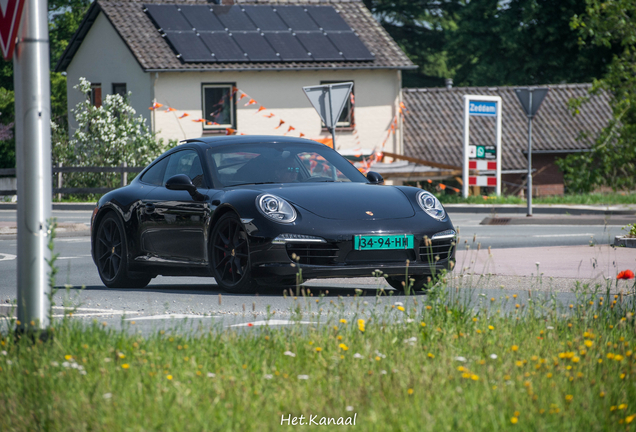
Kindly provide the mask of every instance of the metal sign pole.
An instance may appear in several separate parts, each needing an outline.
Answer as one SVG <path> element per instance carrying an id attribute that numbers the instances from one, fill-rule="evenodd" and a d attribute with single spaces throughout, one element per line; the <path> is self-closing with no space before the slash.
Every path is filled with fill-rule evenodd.
<path id="1" fill-rule="evenodd" d="M 338 119 L 336 118 L 334 122 L 332 119 L 332 126 L 329 128 L 332 135 L 332 141 L 333 149 L 337 151 L 336 142 L 336 136 L 335 132 L 336 126 Z M 333 120 L 333 117 L 334 109 L 332 97 L 332 85 L 329 85 L 328 89 L 329 95 L 330 117 L 331 115 Z"/>
<path id="2" fill-rule="evenodd" d="M 528 161 L 527 184 L 527 218 L 532 216 L 532 156 L 531 152 L 532 150 L 532 116 L 530 113 L 528 116 Z M 532 101 L 533 93 L 531 90 L 529 93 L 529 107 L 532 107 Z"/>
<path id="3" fill-rule="evenodd" d="M 48 248 L 49 235 L 47 223 L 51 217 L 52 181 L 50 119 L 49 41 L 48 31 L 47 0 L 27 0 L 14 59 L 16 99 L 16 149 L 18 188 L 18 225 L 17 290 L 18 318 L 21 330 L 44 328 L 48 327 L 49 296 L 50 292 L 48 284 L 50 252 Z"/>

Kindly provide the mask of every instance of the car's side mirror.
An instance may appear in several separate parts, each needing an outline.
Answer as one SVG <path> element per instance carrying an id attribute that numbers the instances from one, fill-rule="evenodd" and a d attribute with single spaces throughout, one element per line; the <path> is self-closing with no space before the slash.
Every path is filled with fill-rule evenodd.
<path id="1" fill-rule="evenodd" d="M 366 176 L 370 183 L 373 184 L 380 184 L 378 185 L 384 184 L 384 180 L 382 176 L 378 173 L 377 172 L 369 171 Z"/>
<path id="2" fill-rule="evenodd" d="M 165 187 L 170 190 L 184 190 L 188 192 L 194 199 L 200 201 L 206 198 L 205 196 L 198 192 L 197 188 L 193 184 L 188 176 L 184 174 L 178 174 L 169 178 L 166 182 Z"/>

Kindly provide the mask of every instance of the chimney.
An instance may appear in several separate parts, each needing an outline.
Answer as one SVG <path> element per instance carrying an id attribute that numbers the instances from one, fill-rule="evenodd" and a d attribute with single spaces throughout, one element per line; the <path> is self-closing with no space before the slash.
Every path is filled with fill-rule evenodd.
<path id="1" fill-rule="evenodd" d="M 446 78 L 445 82 L 446 86 L 447 91 L 448 90 L 452 89 L 453 85 L 453 79 L 451 78 Z"/>

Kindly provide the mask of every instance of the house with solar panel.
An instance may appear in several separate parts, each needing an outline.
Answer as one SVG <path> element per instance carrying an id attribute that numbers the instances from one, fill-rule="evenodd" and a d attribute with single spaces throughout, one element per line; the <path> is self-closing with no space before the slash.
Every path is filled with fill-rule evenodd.
<path id="1" fill-rule="evenodd" d="M 237 1 L 225 0 L 221 4 L 200 0 L 177 1 L 95 0 L 56 67 L 56 71 L 67 73 L 69 108 L 73 107 L 84 97 L 72 87 L 84 76 L 92 83 L 91 99 L 98 106 L 106 94 L 133 92 L 129 102 L 138 112 L 143 114 L 160 138 L 180 139 L 227 133 L 277 134 L 327 140 L 331 137 L 303 92 L 302 87 L 337 82 L 354 82 L 353 92 L 340 118 L 336 132 L 338 149 L 342 151 L 375 148 L 383 144 L 387 151 L 402 153 L 402 125 L 397 120 L 401 104 L 401 71 L 416 67 L 379 24 L 360 0 Z M 70 115 L 70 132 L 77 126 Z"/>

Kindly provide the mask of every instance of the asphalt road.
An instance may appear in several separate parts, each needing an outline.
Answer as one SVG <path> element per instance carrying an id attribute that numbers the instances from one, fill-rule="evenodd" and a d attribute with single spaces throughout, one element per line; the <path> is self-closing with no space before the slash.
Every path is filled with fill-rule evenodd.
<path id="1" fill-rule="evenodd" d="M 157 277 L 144 289 L 107 289 L 101 282 L 91 258 L 89 236 L 80 236 L 57 238 L 55 252 L 59 254 L 57 284 L 60 289 L 55 297 L 57 315 L 62 316 L 64 306 L 74 309 L 74 317 L 87 320 L 97 319 L 111 326 L 133 325 L 142 332 L 177 325 L 186 327 L 211 326 L 242 326 L 263 324 L 268 320 L 269 325 L 286 325 L 292 322 L 309 323 L 344 316 L 369 315 L 397 302 L 414 301 L 395 294 L 383 279 L 366 278 L 311 281 L 304 284 L 310 293 L 305 297 L 284 296 L 281 289 L 264 289 L 256 295 L 238 295 L 221 292 L 212 278 Z M 458 252 L 458 270 L 451 281 L 455 295 L 476 305 L 485 298 L 505 298 L 517 293 L 519 302 L 527 303 L 530 290 L 535 300 L 552 290 L 560 303 L 567 305 L 576 300 L 572 290 L 574 279 L 554 276 L 540 280 L 533 262 L 541 260 L 526 252 L 533 249 L 518 249 L 522 254 L 515 259 L 523 262 L 525 255 L 531 262 L 523 268 L 493 272 L 488 263 L 494 255 L 502 261 L 514 251 L 505 252 L 511 248 L 534 248 L 543 255 L 542 248 L 551 247 L 556 261 L 563 251 L 577 250 L 587 252 L 591 241 L 597 245 L 608 244 L 621 231 L 621 226 L 585 225 L 479 225 L 485 214 L 451 214 L 452 221 L 459 230 L 463 247 Z M 0 301 L 6 305 L 16 301 L 16 239 L 3 240 L 0 236 Z M 59 222 L 89 223 L 90 211 L 54 211 Z M 0 222 L 15 221 L 15 211 L 0 211 Z M 493 249 L 491 258 L 485 258 L 489 246 Z M 605 260 L 617 267 L 616 257 Z M 621 257 L 625 263 L 632 259 L 630 255 Z M 503 308 L 514 308 L 509 301 Z M 580 248 L 557 248 L 576 245 Z M 489 271 L 498 275 L 488 277 Z"/>

